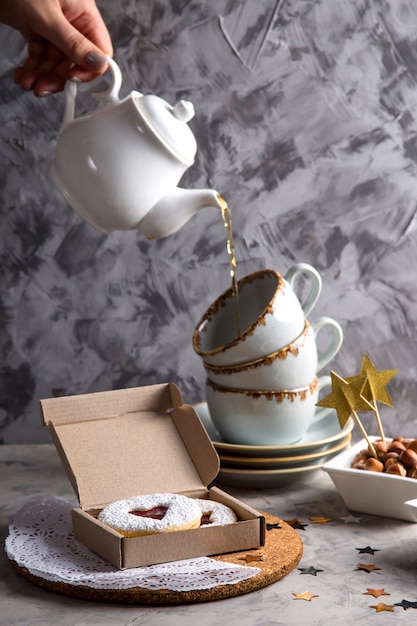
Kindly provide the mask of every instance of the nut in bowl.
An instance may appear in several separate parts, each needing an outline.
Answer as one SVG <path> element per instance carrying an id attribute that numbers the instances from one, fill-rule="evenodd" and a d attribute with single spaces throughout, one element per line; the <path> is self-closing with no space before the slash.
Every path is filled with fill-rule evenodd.
<path id="1" fill-rule="evenodd" d="M 392 407 L 392 402 L 386 387 L 398 370 L 378 370 L 365 353 L 359 375 L 344 378 L 331 371 L 332 393 L 318 402 L 318 406 L 335 408 L 342 428 L 349 416 L 353 417 L 364 438 L 349 450 L 342 453 L 323 466 L 323 470 L 328 473 L 348 508 L 355 511 L 410 521 L 417 522 L 417 440 L 400 437 L 389 439 L 385 438 L 377 401 Z M 358 415 L 358 411 L 373 411 L 381 437 L 369 436 Z"/>
<path id="2" fill-rule="evenodd" d="M 328 473 L 348 509 L 353 511 L 409 521 L 417 523 L 417 479 L 383 471 L 368 471 L 352 466 L 359 453 L 368 448 L 367 440 L 363 439 L 349 449 L 336 456 L 321 468 Z M 380 440 L 380 436 L 369 436 L 370 441 L 374 444 Z M 387 443 L 391 443 L 392 439 L 386 439 Z"/>

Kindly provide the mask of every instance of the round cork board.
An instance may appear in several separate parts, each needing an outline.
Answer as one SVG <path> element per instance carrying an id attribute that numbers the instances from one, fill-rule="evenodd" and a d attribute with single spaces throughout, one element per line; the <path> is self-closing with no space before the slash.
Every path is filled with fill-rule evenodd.
<path id="1" fill-rule="evenodd" d="M 265 545 L 256 549 L 226 554 L 212 557 L 217 560 L 242 565 L 257 567 L 261 570 L 256 576 L 233 585 L 222 585 L 212 589 L 178 592 L 167 590 L 153 590 L 137 587 L 122 590 L 94 589 L 88 587 L 48 581 L 32 574 L 25 568 L 18 566 L 14 560 L 10 562 L 22 577 L 42 588 L 76 598 L 94 601 L 123 604 L 162 605 L 173 605 L 217 600 L 245 594 L 264 587 L 282 578 L 296 567 L 301 559 L 303 551 L 302 542 L 297 532 L 290 526 L 275 516 L 265 514 L 267 526 Z"/>

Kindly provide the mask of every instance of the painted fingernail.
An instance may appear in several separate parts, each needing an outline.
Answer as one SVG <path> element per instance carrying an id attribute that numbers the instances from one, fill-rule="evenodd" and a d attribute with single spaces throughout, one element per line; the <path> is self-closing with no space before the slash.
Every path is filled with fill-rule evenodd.
<path id="1" fill-rule="evenodd" d="M 107 61 L 106 57 L 93 50 L 88 53 L 85 57 L 85 61 L 88 66 L 92 69 L 97 71 L 102 69 Z"/>
<path id="2" fill-rule="evenodd" d="M 69 80 L 74 83 L 81 83 L 82 81 L 79 77 L 75 76 L 69 79 Z"/>
<path id="3" fill-rule="evenodd" d="M 46 90 L 44 91 L 43 91 L 36 95 L 38 95 L 38 97 L 42 98 L 50 95 L 54 92 Z"/>

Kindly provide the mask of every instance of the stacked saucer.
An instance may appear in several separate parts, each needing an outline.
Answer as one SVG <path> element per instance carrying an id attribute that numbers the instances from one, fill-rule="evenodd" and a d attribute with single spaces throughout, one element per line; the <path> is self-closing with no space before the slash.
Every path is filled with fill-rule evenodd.
<path id="1" fill-rule="evenodd" d="M 323 464 L 350 446 L 351 434 L 354 424 L 351 417 L 341 431 L 336 411 L 332 416 L 328 416 L 324 419 L 315 421 L 300 440 L 296 444 L 278 445 L 245 445 L 225 442 L 214 425 L 210 415 L 207 403 L 203 402 L 194 406 L 210 437 L 220 458 L 220 471 L 216 480 L 216 484 L 249 488 L 263 488 L 284 486 L 300 480 L 321 468 Z"/>

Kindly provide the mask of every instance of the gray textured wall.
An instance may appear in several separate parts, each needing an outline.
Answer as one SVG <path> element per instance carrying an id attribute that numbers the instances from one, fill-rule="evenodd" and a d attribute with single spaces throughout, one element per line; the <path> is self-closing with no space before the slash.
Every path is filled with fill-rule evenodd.
<path id="1" fill-rule="evenodd" d="M 124 0 L 101 0 L 100 5 L 114 41 L 115 56 L 124 74 L 122 96 L 134 88 L 159 95 L 173 103 L 180 97 L 193 101 L 197 114 L 191 124 L 199 145 L 197 163 L 185 174 L 184 186 L 217 188 L 231 204 L 240 276 L 264 266 L 284 271 L 295 261 L 309 261 L 322 272 L 325 288 L 313 314 L 332 314 L 345 328 L 345 344 L 332 366 L 341 375 L 357 374 L 365 350 L 378 367 L 400 369 L 389 388 L 396 406 L 382 411 L 388 434 L 417 435 L 416 390 L 417 167 L 417 4 L 412 0 L 210 0 Z M 0 91 L 0 354 L 0 436 L 3 442 L 50 441 L 40 422 L 38 400 L 45 397 L 172 381 L 178 382 L 188 403 L 203 399 L 203 369 L 191 346 L 193 328 L 210 301 L 230 285 L 223 224 L 214 210 L 205 209 L 170 239 L 149 242 L 135 232 L 101 235 L 82 222 L 53 187 L 48 170 L 63 110 L 63 95 L 38 100 L 13 85 L 12 72 L 23 47 L 18 35 L 1 26 Z M 78 99 L 79 114 L 94 106 L 88 89 Z"/>

